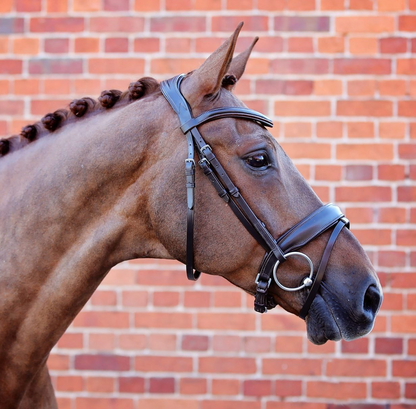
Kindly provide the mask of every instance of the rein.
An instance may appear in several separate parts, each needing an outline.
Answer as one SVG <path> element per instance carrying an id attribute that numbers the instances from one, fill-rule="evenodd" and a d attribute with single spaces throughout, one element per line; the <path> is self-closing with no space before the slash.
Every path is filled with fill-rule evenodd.
<path id="1" fill-rule="evenodd" d="M 287 291 L 297 291 L 309 287 L 309 293 L 299 315 L 304 320 L 319 289 L 332 249 L 339 234 L 344 226 L 349 227 L 349 222 L 339 208 L 331 203 L 319 208 L 295 225 L 284 234 L 276 240 L 268 230 L 264 223 L 256 216 L 215 156 L 212 149 L 205 141 L 199 132 L 197 127 L 207 122 L 223 118 L 233 118 L 251 120 L 265 127 L 272 127 L 273 123 L 269 118 L 253 110 L 237 107 L 226 107 L 209 110 L 194 118 L 190 107 L 180 91 L 180 84 L 184 78 L 183 74 L 161 83 L 161 91 L 179 118 L 181 129 L 187 140 L 187 157 L 185 161 L 185 169 L 187 196 L 187 230 L 186 253 L 186 272 L 189 280 L 197 280 L 201 273 L 194 269 L 193 238 L 194 227 L 195 181 L 195 150 L 199 158 L 198 164 L 211 182 L 219 195 L 228 205 L 247 230 L 263 248 L 266 252 L 255 280 L 257 284 L 254 305 L 255 312 L 263 313 L 277 305 L 272 295 L 268 291 L 273 278 L 279 287 Z M 277 277 L 278 266 L 292 256 L 299 256 L 306 259 L 310 267 L 310 274 L 302 280 L 300 286 L 292 288 L 286 287 L 280 283 Z M 332 227 L 334 227 L 325 249 L 315 277 L 313 278 L 313 264 L 309 257 L 303 253 L 296 251 Z"/>

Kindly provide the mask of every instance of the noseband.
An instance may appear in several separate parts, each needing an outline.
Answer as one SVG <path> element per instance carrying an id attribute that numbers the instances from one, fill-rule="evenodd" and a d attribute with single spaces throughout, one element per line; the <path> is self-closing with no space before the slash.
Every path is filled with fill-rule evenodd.
<path id="1" fill-rule="evenodd" d="M 187 198 L 187 232 L 186 255 L 186 270 L 188 279 L 197 280 L 200 275 L 200 271 L 194 271 L 193 248 L 195 174 L 195 150 L 199 158 L 199 165 L 217 191 L 219 195 L 228 205 L 247 230 L 266 251 L 255 281 L 257 285 L 254 306 L 255 311 L 263 313 L 277 305 L 272 295 L 267 293 L 273 278 L 279 287 L 287 291 L 297 291 L 308 287 L 309 291 L 306 301 L 300 312 L 299 316 L 304 319 L 319 289 L 332 249 L 339 234 L 344 226 L 349 227 L 349 222 L 338 207 L 330 204 L 320 207 L 295 225 L 279 238 L 275 240 L 264 224 L 254 213 L 217 159 L 211 148 L 203 139 L 197 128 L 204 123 L 223 118 L 233 118 L 249 120 L 253 121 L 264 127 L 272 127 L 273 123 L 269 118 L 255 111 L 246 108 L 234 107 L 226 107 L 209 110 L 194 118 L 190 107 L 180 91 L 180 84 L 184 78 L 183 74 L 161 83 L 161 91 L 179 118 L 182 132 L 186 135 L 188 154 L 185 160 L 185 167 Z M 287 258 L 292 257 L 304 257 L 310 267 L 310 274 L 303 279 L 298 287 L 287 287 L 280 283 L 277 277 L 277 269 Z M 296 251 L 326 231 L 334 227 L 326 246 L 315 276 L 312 262 L 306 254 Z"/>

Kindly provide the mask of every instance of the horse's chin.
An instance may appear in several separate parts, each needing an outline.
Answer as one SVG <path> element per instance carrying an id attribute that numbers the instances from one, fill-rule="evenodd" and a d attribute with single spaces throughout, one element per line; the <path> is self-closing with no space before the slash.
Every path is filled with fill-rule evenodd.
<path id="1" fill-rule="evenodd" d="M 336 320 L 329 307 L 321 296 L 317 295 L 311 306 L 306 320 L 308 339 L 313 343 L 317 345 L 325 344 L 329 340 L 334 341 L 338 341 L 343 338 L 341 330 L 337 324 Z"/>

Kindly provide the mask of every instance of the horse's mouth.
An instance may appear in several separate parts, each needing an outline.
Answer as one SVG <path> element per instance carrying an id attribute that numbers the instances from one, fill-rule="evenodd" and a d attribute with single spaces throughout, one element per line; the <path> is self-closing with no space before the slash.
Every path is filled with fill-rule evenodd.
<path id="1" fill-rule="evenodd" d="M 313 343 L 317 345 L 321 345 L 325 343 L 329 340 L 334 341 L 338 341 L 343 338 L 342 331 L 337 323 L 337 319 L 334 315 L 329 305 L 325 301 L 319 293 L 313 302 L 306 320 L 308 339 Z"/>

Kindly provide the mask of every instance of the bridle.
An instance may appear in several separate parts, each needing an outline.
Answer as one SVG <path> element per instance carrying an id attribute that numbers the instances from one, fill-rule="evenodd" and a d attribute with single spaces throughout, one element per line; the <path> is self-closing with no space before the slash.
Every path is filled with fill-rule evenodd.
<path id="1" fill-rule="evenodd" d="M 300 312 L 299 316 L 304 319 L 318 291 L 326 269 L 332 249 L 339 234 L 345 225 L 349 229 L 349 222 L 339 208 L 331 203 L 319 208 L 299 222 L 277 239 L 275 240 L 265 225 L 254 213 L 217 159 L 212 149 L 204 140 L 197 128 L 204 123 L 223 118 L 233 118 L 249 120 L 253 121 L 264 127 L 272 127 L 273 123 L 270 119 L 260 113 L 246 108 L 236 107 L 226 107 L 209 110 L 194 118 L 190 107 L 180 90 L 181 83 L 185 76 L 183 74 L 161 83 L 161 91 L 179 118 L 181 130 L 185 135 L 187 140 L 188 152 L 185 162 L 185 169 L 187 196 L 187 231 L 186 254 L 186 272 L 189 280 L 197 280 L 200 275 L 200 271 L 194 271 L 193 236 L 194 227 L 195 165 L 195 150 L 199 158 L 199 165 L 220 196 L 228 205 L 247 230 L 266 251 L 255 281 L 257 285 L 254 306 L 255 311 L 263 313 L 277 305 L 272 295 L 267 293 L 273 278 L 279 287 L 287 291 L 297 291 L 308 287 L 309 291 L 306 301 Z M 289 288 L 281 284 L 277 277 L 277 267 L 292 256 L 299 256 L 306 259 L 310 267 L 310 274 L 303 279 L 298 287 Z M 296 251 L 326 231 L 334 227 L 326 246 L 315 276 L 312 262 L 306 254 Z"/>

